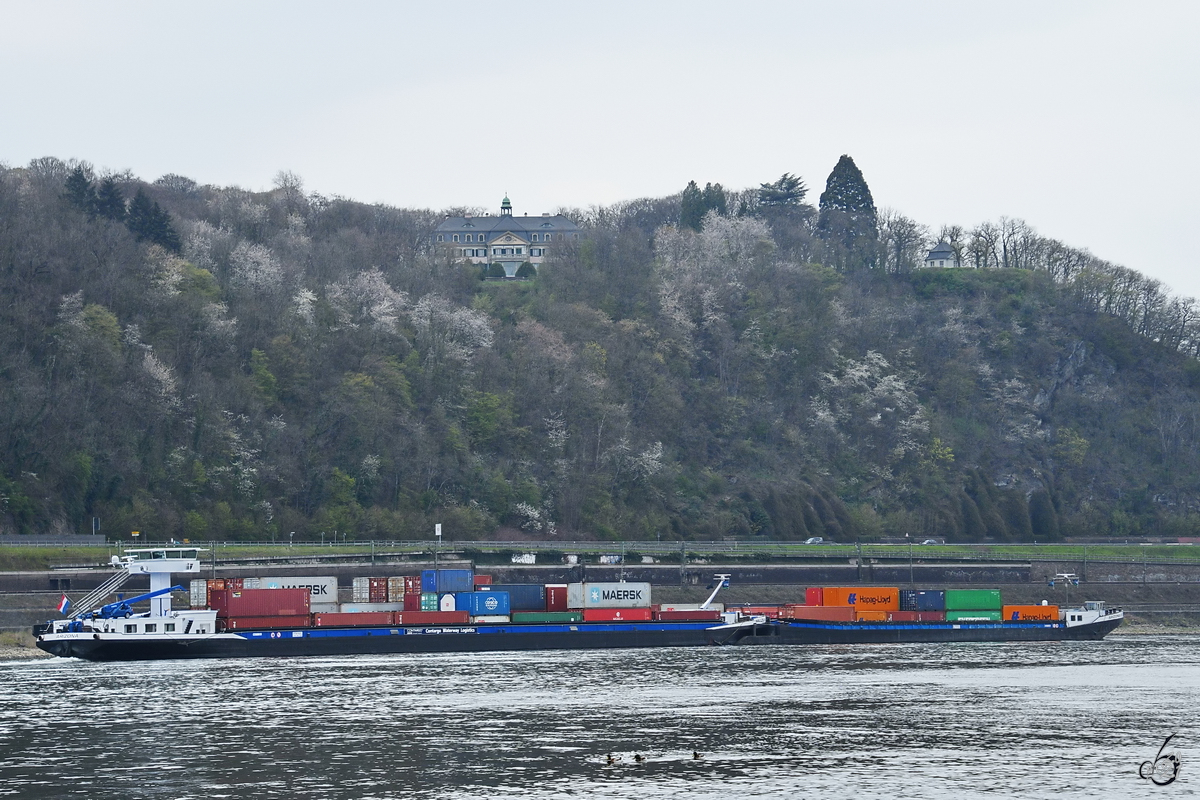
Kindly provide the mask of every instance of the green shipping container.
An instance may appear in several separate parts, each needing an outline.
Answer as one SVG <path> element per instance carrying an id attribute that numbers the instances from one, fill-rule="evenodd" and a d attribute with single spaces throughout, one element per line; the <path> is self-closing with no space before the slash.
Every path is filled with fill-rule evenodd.
<path id="1" fill-rule="evenodd" d="M 998 610 L 961 610 L 957 611 L 946 611 L 946 621 L 1001 621 L 1002 617 L 1002 612 Z"/>
<path id="2" fill-rule="evenodd" d="M 1002 604 L 1000 591 L 995 589 L 946 589 L 945 594 L 945 611 L 968 610 L 1001 610 Z"/>
<path id="3" fill-rule="evenodd" d="M 511 616 L 512 622 L 537 623 L 568 623 L 583 622 L 582 612 L 513 612 Z"/>
<path id="4" fill-rule="evenodd" d="M 437 593 L 421 593 L 421 604 L 420 611 L 439 611 L 439 597 Z"/>

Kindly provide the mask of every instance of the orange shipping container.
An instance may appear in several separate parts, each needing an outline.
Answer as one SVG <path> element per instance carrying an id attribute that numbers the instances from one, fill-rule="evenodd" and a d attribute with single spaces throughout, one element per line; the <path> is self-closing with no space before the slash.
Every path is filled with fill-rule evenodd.
<path id="1" fill-rule="evenodd" d="M 797 621 L 815 621 L 850 622 L 854 620 L 855 608 L 848 606 L 791 606 L 786 611 L 792 616 L 788 617 Z"/>
<path id="2" fill-rule="evenodd" d="M 861 610 L 880 611 L 899 611 L 899 589 L 894 587 L 823 587 L 823 602 L 828 605 L 845 606 L 853 606 Z"/>
<path id="3" fill-rule="evenodd" d="M 389 626 L 393 624 L 394 618 L 394 612 L 374 612 L 340 613 L 329 613 L 313 614 L 313 623 L 315 627 L 358 626 Z"/>
<path id="4" fill-rule="evenodd" d="M 1003 605 L 1002 610 L 1002 619 L 1006 621 L 1059 621 L 1059 607 L 1055 605 Z"/>
<path id="5" fill-rule="evenodd" d="M 860 610 L 855 610 L 855 620 L 859 622 L 888 622 L 889 611 Z"/>

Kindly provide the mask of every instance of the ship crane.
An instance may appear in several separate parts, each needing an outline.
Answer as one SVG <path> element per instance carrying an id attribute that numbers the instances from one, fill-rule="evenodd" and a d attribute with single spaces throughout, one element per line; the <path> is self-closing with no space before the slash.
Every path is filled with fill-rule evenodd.
<path id="1" fill-rule="evenodd" d="M 700 609 L 707 609 L 711 604 L 721 589 L 729 586 L 730 574 L 714 574 L 714 581 L 715 585 L 712 592 L 705 602 L 700 605 Z"/>

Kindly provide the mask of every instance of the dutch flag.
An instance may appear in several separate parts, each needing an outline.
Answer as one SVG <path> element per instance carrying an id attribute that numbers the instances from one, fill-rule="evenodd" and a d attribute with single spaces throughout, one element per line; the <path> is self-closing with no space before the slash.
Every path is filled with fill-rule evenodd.
<path id="1" fill-rule="evenodd" d="M 60 614 L 66 615 L 67 612 L 71 605 L 71 602 L 64 593 L 58 605 L 58 610 Z"/>

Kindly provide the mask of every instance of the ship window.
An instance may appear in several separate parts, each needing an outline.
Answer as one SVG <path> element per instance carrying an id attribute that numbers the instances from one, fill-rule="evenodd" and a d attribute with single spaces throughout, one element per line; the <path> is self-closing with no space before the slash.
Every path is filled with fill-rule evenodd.
<path id="1" fill-rule="evenodd" d="M 164 633 L 170 633 L 175 632 L 176 628 L 176 623 L 164 623 Z"/>
<path id="2" fill-rule="evenodd" d="M 124 633 L 136 633 L 137 629 L 137 624 L 126 624 L 124 627 Z"/>
<path id="3" fill-rule="evenodd" d="M 157 628 L 156 624 L 152 623 L 147 623 L 145 626 L 145 633 L 155 633 Z"/>

